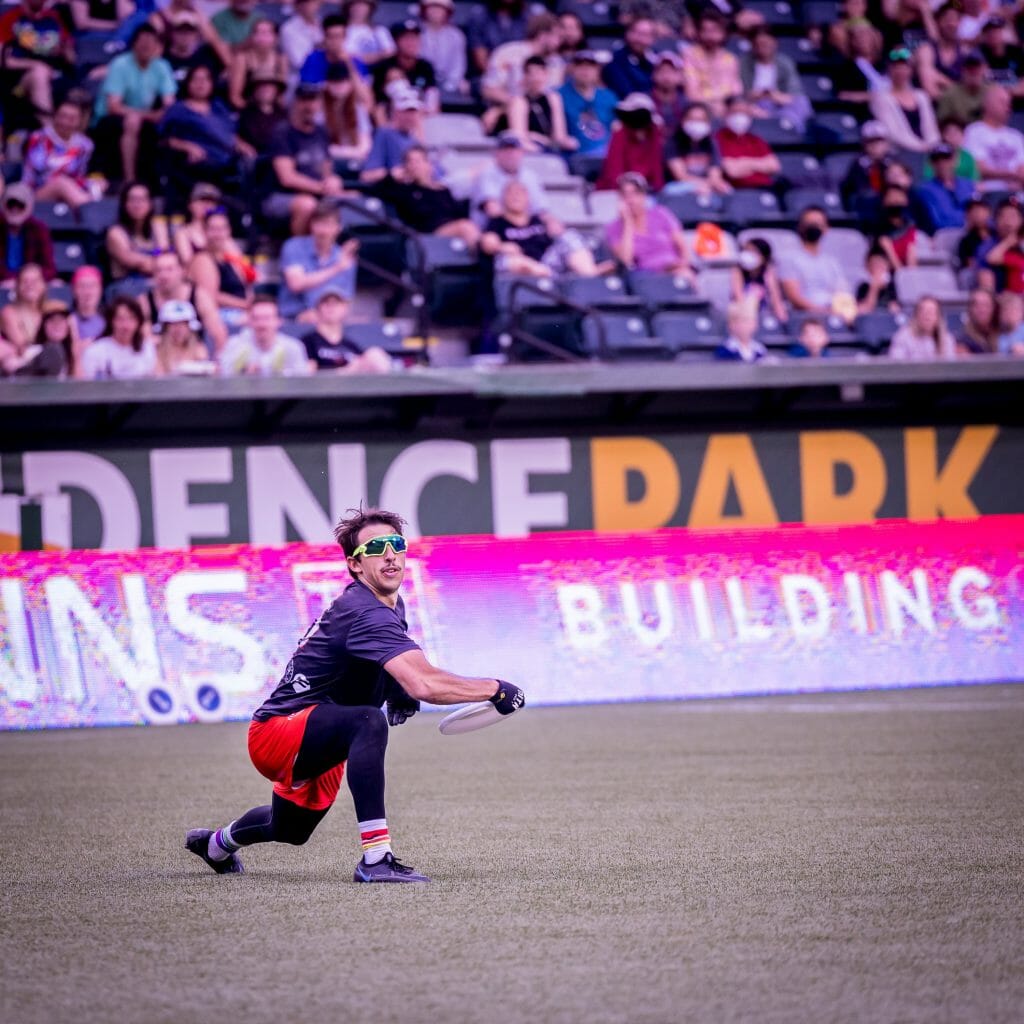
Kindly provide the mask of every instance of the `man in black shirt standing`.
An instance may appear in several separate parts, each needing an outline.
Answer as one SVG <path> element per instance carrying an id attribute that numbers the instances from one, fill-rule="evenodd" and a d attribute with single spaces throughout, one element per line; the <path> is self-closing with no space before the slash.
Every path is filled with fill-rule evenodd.
<path id="1" fill-rule="evenodd" d="M 399 725 L 418 710 L 420 699 L 441 705 L 490 700 L 501 714 L 511 714 L 526 703 L 522 689 L 501 680 L 462 677 L 431 665 L 409 635 L 400 588 L 404 577 L 407 543 L 401 532 L 405 522 L 393 512 L 361 508 L 340 521 L 334 533 L 345 554 L 352 582 L 310 627 L 298 645 L 277 688 L 252 717 L 248 742 L 250 756 L 259 772 L 275 783 L 271 805 L 255 807 L 219 830 L 193 829 L 186 834 L 186 847 L 219 874 L 243 872 L 237 851 L 245 846 L 272 841 L 303 845 L 334 803 L 344 772 L 353 796 L 363 852 L 354 874 L 354 882 L 425 882 L 430 880 L 394 858 L 384 808 L 384 765 L 388 724 Z M 379 709 L 387 702 L 387 718 Z"/>

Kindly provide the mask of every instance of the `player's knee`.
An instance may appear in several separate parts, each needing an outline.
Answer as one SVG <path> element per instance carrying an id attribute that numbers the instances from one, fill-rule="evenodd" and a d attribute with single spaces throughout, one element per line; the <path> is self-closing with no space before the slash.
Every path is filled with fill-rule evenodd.
<path id="1" fill-rule="evenodd" d="M 383 746 L 387 744 L 388 734 L 387 720 L 377 708 L 367 708 L 364 714 L 364 721 L 360 729 L 367 739 Z"/>
<path id="2" fill-rule="evenodd" d="M 304 845 L 309 839 L 312 833 L 310 832 L 291 832 L 281 837 L 278 841 L 282 842 L 289 845 L 298 846 Z"/>

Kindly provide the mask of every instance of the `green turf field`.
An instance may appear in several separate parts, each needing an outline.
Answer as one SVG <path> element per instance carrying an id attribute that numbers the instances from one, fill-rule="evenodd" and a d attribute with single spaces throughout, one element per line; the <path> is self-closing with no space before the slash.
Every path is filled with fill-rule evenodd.
<path id="1" fill-rule="evenodd" d="M 1024 1021 L 1024 686 L 536 710 L 474 735 L 443 738 L 436 732 L 437 716 L 422 715 L 393 732 L 389 760 L 389 820 L 399 856 L 435 877 L 430 887 L 354 886 L 350 880 L 358 852 L 348 792 L 305 848 L 265 847 L 246 852 L 247 875 L 216 877 L 182 847 L 187 826 L 218 824 L 267 797 L 267 788 L 247 762 L 244 724 L 0 735 L 3 895 L 0 910 L 0 1018 L 5 1024 L 119 1022 L 519 1022 L 981 1022 Z"/>

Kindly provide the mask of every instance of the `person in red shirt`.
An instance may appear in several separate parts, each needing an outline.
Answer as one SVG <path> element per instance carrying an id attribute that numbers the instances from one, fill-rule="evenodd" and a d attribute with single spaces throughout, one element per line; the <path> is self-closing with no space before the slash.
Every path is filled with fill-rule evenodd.
<path id="1" fill-rule="evenodd" d="M 641 174 L 654 192 L 661 191 L 665 181 L 664 132 L 656 114 L 654 102 L 650 96 L 642 93 L 631 93 L 614 108 L 618 121 L 613 130 L 608 150 L 597 183 L 597 189 L 614 189 L 623 173 L 631 172 Z"/>
<path id="2" fill-rule="evenodd" d="M 750 104 L 741 96 L 736 96 L 728 100 L 724 126 L 715 133 L 714 141 L 719 153 L 722 170 L 726 179 L 732 187 L 742 189 L 771 187 L 781 169 L 780 162 L 766 141 L 750 131 L 753 120 Z"/>
<path id="3" fill-rule="evenodd" d="M 53 113 L 54 78 L 59 78 L 73 67 L 75 58 L 73 42 L 65 22 L 46 0 L 22 0 L 22 4 L 10 10 L 0 18 L 0 47 L 2 51 L 3 76 L 0 80 L 0 88 L 7 96 L 19 90 L 32 106 L 35 114 L 43 123 L 48 123 Z"/>

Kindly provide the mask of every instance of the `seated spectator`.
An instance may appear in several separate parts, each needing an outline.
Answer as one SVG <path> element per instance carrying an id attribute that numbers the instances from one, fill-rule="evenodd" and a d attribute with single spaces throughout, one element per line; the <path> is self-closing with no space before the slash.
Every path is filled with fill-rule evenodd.
<path id="1" fill-rule="evenodd" d="M 65 203 L 76 210 L 99 196 L 99 191 L 94 195 L 86 176 L 94 144 L 79 128 L 82 118 L 82 109 L 75 103 L 65 100 L 58 105 L 51 122 L 30 136 L 25 148 L 23 180 L 35 193 L 36 200 Z"/>
<path id="2" fill-rule="evenodd" d="M 253 22 L 251 31 L 245 43 L 234 52 L 228 71 L 228 99 L 237 111 L 244 106 L 252 82 L 256 76 L 287 79 L 289 67 L 286 57 L 280 50 L 277 25 L 270 18 L 258 17 Z"/>
<path id="3" fill-rule="evenodd" d="M 984 58 L 989 69 L 991 79 L 1011 87 L 1016 86 L 1024 71 L 1024 51 L 1016 42 L 1010 43 L 1007 34 L 1007 21 L 1002 17 L 994 14 L 986 20 L 982 27 L 978 49 Z M 1019 90 L 1013 89 L 1019 95 Z"/>
<path id="4" fill-rule="evenodd" d="M 942 359 L 952 359 L 956 357 L 956 346 L 953 338 L 945 324 L 938 300 L 926 295 L 918 300 L 908 323 L 901 327 L 892 338 L 888 352 L 890 359 L 908 361 L 932 361 Z"/>
<path id="5" fill-rule="evenodd" d="M 892 161 L 888 130 L 881 121 L 871 120 L 862 125 L 860 132 L 862 153 L 851 164 L 839 188 L 845 208 L 866 219 L 876 217 L 881 194 L 885 184 L 885 174 Z"/>
<path id="6" fill-rule="evenodd" d="M 669 141 L 666 147 L 667 164 L 671 180 L 666 187 L 669 192 L 695 192 L 701 195 L 722 194 L 732 193 L 733 189 L 726 181 L 717 162 L 717 154 L 711 137 L 712 129 L 710 110 L 705 104 L 695 103 L 688 108 L 680 128 Z"/>
<path id="7" fill-rule="evenodd" d="M 289 238 L 282 247 L 280 261 L 284 286 L 279 297 L 281 315 L 289 319 L 309 319 L 301 314 L 311 313 L 320 294 L 328 288 L 335 289 L 349 299 L 355 294 L 358 240 L 339 241 L 342 229 L 341 214 L 336 204 L 328 201 L 318 204 L 310 220 L 310 235 Z"/>
<path id="8" fill-rule="evenodd" d="M 210 22 L 218 37 L 232 52 L 236 52 L 248 42 L 257 18 L 255 11 L 255 0 L 228 0 L 228 4 L 211 17 Z"/>
<path id="9" fill-rule="evenodd" d="M 654 66 L 649 56 L 655 41 L 655 24 L 649 17 L 640 16 L 633 18 L 625 30 L 623 44 L 614 51 L 611 61 L 604 66 L 603 77 L 605 85 L 621 100 L 634 93 L 649 93 L 652 87 Z"/>
<path id="10" fill-rule="evenodd" d="M 868 18 L 868 0 L 841 0 L 839 17 L 828 25 L 821 27 L 827 29 L 821 51 L 831 59 L 835 54 L 841 57 L 848 57 L 850 53 L 849 34 L 853 29 L 863 25 L 870 25 Z"/>
<path id="11" fill-rule="evenodd" d="M 247 146 L 257 156 L 269 150 L 276 132 L 285 130 L 288 120 L 288 113 L 282 100 L 287 88 L 285 80 L 257 75 L 251 79 L 247 101 L 239 116 L 237 132 L 243 154 L 248 156 Z"/>
<path id="12" fill-rule="evenodd" d="M 142 24 L 134 33 L 129 50 L 111 60 L 96 103 L 97 127 L 96 131 L 97 151 L 101 154 L 108 179 L 135 181 L 139 167 L 152 168 L 157 124 L 175 99 L 177 88 L 170 66 L 159 54 L 161 44 L 156 30 L 150 24 Z M 112 153 L 119 154 L 120 160 L 112 157 Z"/>
<path id="13" fill-rule="evenodd" d="M 754 31 L 751 49 L 740 58 L 739 72 L 745 94 L 751 105 L 751 112 L 755 118 L 787 119 L 799 132 L 803 130 L 812 113 L 810 102 L 805 95 L 797 67 L 791 58 L 778 52 L 778 42 L 772 30 L 765 25 Z"/>
<path id="14" fill-rule="evenodd" d="M 962 326 L 956 337 L 957 350 L 959 355 L 989 355 L 998 351 L 999 328 L 996 296 L 990 291 L 983 289 L 973 289 L 969 295 L 966 312 Z"/>
<path id="15" fill-rule="evenodd" d="M 34 116 L 45 124 L 54 113 L 54 88 L 64 89 L 72 75 L 75 61 L 74 44 L 64 19 L 48 0 L 22 0 L 21 4 L 7 9 L 0 19 L 0 45 L 3 71 L 0 75 L 0 87 L 5 100 L 19 94 L 30 104 Z"/>
<path id="16" fill-rule="evenodd" d="M 869 116 L 869 105 L 874 93 L 886 87 L 887 78 L 876 66 L 881 56 L 882 36 L 868 21 L 854 26 L 848 32 L 848 58 L 837 66 L 832 77 L 837 98 L 847 104 L 850 111 L 861 121 Z"/>
<path id="17" fill-rule="evenodd" d="M 567 133 L 566 119 L 560 93 L 550 86 L 548 69 L 544 58 L 536 56 L 527 59 L 524 65 L 523 94 L 512 98 L 507 105 L 506 112 L 499 117 L 496 127 L 497 132 L 511 132 L 522 141 L 524 149 L 529 152 L 557 152 L 575 148 L 575 142 Z"/>
<path id="18" fill-rule="evenodd" d="M 154 329 L 157 336 L 155 351 L 155 376 L 171 376 L 211 374 L 216 371 L 216 364 L 212 362 L 207 348 L 200 334 L 202 325 L 192 304 L 187 301 L 170 300 L 162 305 Z"/>
<path id="19" fill-rule="evenodd" d="M 150 189 L 140 182 L 128 182 L 120 194 L 116 222 L 106 231 L 106 249 L 109 261 L 111 279 L 116 281 L 129 277 L 150 277 L 153 272 L 153 260 L 156 253 L 169 247 L 167 225 L 164 217 L 156 216 Z"/>
<path id="20" fill-rule="evenodd" d="M 17 355 L 23 355 L 39 332 L 47 286 L 40 267 L 32 263 L 26 263 L 19 270 L 14 279 L 12 299 L 0 308 L 0 334 L 14 349 Z"/>
<path id="21" fill-rule="evenodd" d="M 960 79 L 944 90 L 936 104 L 936 114 L 939 121 L 955 119 L 966 125 L 980 119 L 988 92 L 993 87 L 988 80 L 988 67 L 979 51 L 967 51 L 962 61 Z"/>
<path id="22" fill-rule="evenodd" d="M 508 185 L 513 181 L 521 183 L 525 188 L 529 197 L 529 211 L 531 215 L 545 215 L 548 207 L 547 198 L 535 173 L 523 165 L 524 153 L 521 142 L 515 135 L 505 134 L 498 138 L 493 161 L 480 172 L 474 182 L 471 198 L 471 209 L 482 213 L 484 220 L 500 216 L 502 211 L 502 198 Z"/>
<path id="23" fill-rule="evenodd" d="M 741 93 L 743 89 L 737 58 L 724 48 L 728 33 L 726 20 L 712 6 L 704 8 L 696 19 L 697 43 L 689 48 L 686 54 L 684 75 L 687 95 L 690 100 L 707 104 L 716 118 L 724 113 L 726 100 Z"/>
<path id="24" fill-rule="evenodd" d="M 922 227 L 930 234 L 942 229 L 964 227 L 967 204 L 974 195 L 975 183 L 969 179 L 956 177 L 956 153 L 950 146 L 943 143 L 931 151 L 929 164 L 934 176 L 914 190 L 914 199 L 924 215 Z"/>
<path id="25" fill-rule="evenodd" d="M 477 4 L 472 7 L 467 26 L 467 39 L 474 78 L 486 71 L 491 53 L 506 43 L 524 40 L 527 34 L 526 0 L 487 0 L 482 4 Z"/>
<path id="26" fill-rule="evenodd" d="M 994 5 L 993 0 L 962 0 L 962 16 L 958 33 L 961 39 L 968 42 L 974 42 L 980 36 L 983 26 L 989 15 L 989 12 Z"/>
<path id="27" fill-rule="evenodd" d="M 222 193 L 215 185 L 201 182 L 194 186 L 190 193 L 186 210 L 186 220 L 174 227 L 172 237 L 173 247 L 184 267 L 188 267 L 196 254 L 206 249 L 207 243 L 205 219 L 207 214 L 222 203 Z"/>
<path id="28" fill-rule="evenodd" d="M 471 250 L 479 241 L 479 229 L 467 215 L 467 201 L 455 199 L 450 190 L 438 180 L 433 165 L 425 148 L 414 144 L 404 154 L 400 177 L 389 176 L 381 180 L 374 190 L 388 206 L 394 210 L 397 217 L 404 225 L 421 234 L 432 234 L 442 237 L 460 238 Z"/>
<path id="29" fill-rule="evenodd" d="M 1024 214 L 1016 197 L 1011 197 L 1000 202 L 996 209 L 994 219 L 994 234 L 986 242 L 979 246 L 975 254 L 978 266 L 976 282 L 979 286 L 998 293 L 1009 287 L 1009 272 L 1016 258 L 1011 254 L 1009 264 L 1005 257 L 1008 253 L 1012 254 L 1019 245 L 1024 229 Z"/>
<path id="30" fill-rule="evenodd" d="M 822 320 L 815 318 L 810 318 L 803 321 L 800 327 L 797 341 L 789 347 L 788 354 L 793 358 L 827 358 L 835 354 L 835 350 L 830 348 L 830 338 L 826 324 Z"/>
<path id="31" fill-rule="evenodd" d="M 628 270 L 650 271 L 680 276 L 693 283 L 696 276 L 690 261 L 682 226 L 673 213 L 651 200 L 649 182 L 637 172 L 628 172 L 621 175 L 617 183 L 620 198 L 619 217 L 607 226 L 605 234 L 606 242 L 618 261 Z"/>
<path id="32" fill-rule="evenodd" d="M 309 227 L 310 217 L 320 198 L 341 196 L 344 190 L 341 180 L 333 171 L 333 163 L 329 154 L 330 138 L 319 122 L 322 114 L 321 89 L 315 85 L 302 83 L 298 86 L 290 109 L 288 122 L 276 131 L 268 154 L 270 161 L 270 193 L 264 200 L 262 206 L 264 215 L 273 219 L 289 218 L 292 237 L 304 235 Z"/>
<path id="33" fill-rule="evenodd" d="M 788 312 L 783 299 L 771 246 L 765 239 L 755 237 L 743 242 L 738 255 L 738 265 L 732 269 L 731 294 L 733 301 L 750 303 L 761 313 L 770 314 L 781 323 L 788 322 Z"/>
<path id="34" fill-rule="evenodd" d="M 821 245 L 829 226 L 827 215 L 821 207 L 811 206 L 804 209 L 799 216 L 797 230 L 800 240 L 800 246 L 783 261 L 780 271 L 780 282 L 784 297 L 794 310 L 825 316 L 853 305 L 852 291 L 843 269 L 834 257 L 821 251 Z"/>
<path id="35" fill-rule="evenodd" d="M 377 104 L 385 107 L 388 97 L 387 87 L 396 81 L 403 80 L 418 95 L 426 112 L 435 114 L 440 108 L 440 98 L 435 71 L 432 65 L 421 56 L 421 31 L 419 21 L 407 19 L 392 26 L 391 32 L 395 46 L 395 53 L 374 64 L 372 79 L 374 98 Z"/>
<path id="36" fill-rule="evenodd" d="M 939 128 L 941 140 L 940 145 L 948 146 L 953 153 L 953 160 L 954 178 L 970 180 L 975 185 L 980 177 L 974 157 L 963 147 L 964 124 L 954 118 L 949 118 L 939 122 Z M 935 175 L 935 169 L 931 161 L 924 166 L 924 179 L 931 180 Z"/>
<path id="37" fill-rule="evenodd" d="M 346 46 L 348 54 L 354 59 L 357 68 L 363 76 L 367 77 L 378 62 L 391 56 L 395 51 L 395 42 L 386 28 L 373 23 L 377 5 L 376 0 L 345 0 L 342 5 L 341 13 L 346 25 Z"/>
<path id="38" fill-rule="evenodd" d="M 600 84 L 600 65 L 594 52 L 589 50 L 579 50 L 571 59 L 568 77 L 559 91 L 564 109 L 568 132 L 575 143 L 575 149 L 579 154 L 604 157 L 607 150 L 615 117 L 616 95 Z"/>
<path id="39" fill-rule="evenodd" d="M 1024 296 L 1019 292 L 1005 292 L 998 297 L 998 329 L 997 350 L 1000 355 L 1009 355 L 1024 358 Z"/>
<path id="40" fill-rule="evenodd" d="M 52 280 L 56 277 L 51 234 L 49 228 L 33 215 L 35 201 L 32 191 L 27 185 L 19 182 L 4 187 L 0 178 L 0 281 L 7 282 L 14 278 L 24 266 L 31 265 L 40 270 L 45 281 Z"/>
<path id="41" fill-rule="evenodd" d="M 559 50 L 559 54 L 568 66 L 578 51 L 587 48 L 586 32 L 582 21 L 579 15 L 573 11 L 564 10 L 557 14 L 562 40 Z"/>
<path id="42" fill-rule="evenodd" d="M 390 122 L 378 128 L 374 136 L 371 148 L 360 174 L 360 181 L 369 184 L 379 181 L 399 168 L 405 153 L 412 145 L 422 144 L 422 102 L 415 92 L 404 88 L 394 89 L 390 104 L 392 112 Z"/>
<path id="43" fill-rule="evenodd" d="M 887 76 L 890 88 L 874 91 L 870 103 L 873 116 L 883 123 L 888 131 L 890 141 L 898 148 L 911 152 L 927 152 L 940 142 L 936 116 L 930 99 L 924 91 L 914 87 L 910 50 L 900 47 L 889 52 Z"/>
<path id="44" fill-rule="evenodd" d="M 858 315 L 868 314 L 880 309 L 896 314 L 902 310 L 896 291 L 893 270 L 893 265 L 885 251 L 876 245 L 869 249 L 865 258 L 865 267 L 868 277 L 859 283 L 855 294 Z"/>
<path id="45" fill-rule="evenodd" d="M 964 146 L 976 161 L 980 174 L 982 191 L 1014 191 L 1024 186 L 1024 134 L 1009 125 L 1011 110 L 1011 98 L 1008 90 L 999 86 L 992 86 L 985 95 L 982 118 L 968 126 L 964 135 Z"/>
<path id="46" fill-rule="evenodd" d="M 731 187 L 747 189 L 771 187 L 781 170 L 781 163 L 766 141 L 751 131 L 753 121 L 749 102 L 742 96 L 734 96 L 727 102 L 725 124 L 714 136 L 714 142 L 720 157 L 720 165 L 725 179 Z"/>
<path id="47" fill-rule="evenodd" d="M 609 189 L 615 187 L 623 174 L 630 171 L 643 175 L 652 190 L 660 191 L 664 185 L 665 140 L 661 127 L 654 121 L 654 103 L 650 96 L 634 92 L 614 108 L 619 123 L 614 127 L 608 150 L 597 181 L 597 189 Z"/>
<path id="48" fill-rule="evenodd" d="M 307 57 L 323 43 L 324 35 L 319 14 L 322 0 L 295 0 L 292 5 L 294 13 L 282 23 L 279 32 L 281 48 L 291 71 L 296 74 L 301 70 Z"/>
<path id="49" fill-rule="evenodd" d="M 672 50 L 664 50 L 655 55 L 651 94 L 655 107 L 655 114 L 659 118 L 665 138 L 669 138 L 678 130 L 684 116 L 690 105 L 683 87 L 683 73 L 684 63 L 679 54 Z"/>
<path id="50" fill-rule="evenodd" d="M 158 11 L 154 16 L 165 27 L 163 35 L 166 40 L 163 56 L 170 67 L 175 80 L 179 85 L 191 68 L 201 65 L 207 67 L 215 77 L 219 77 L 226 58 L 230 62 L 231 52 L 220 40 L 208 22 L 199 12 L 189 8 L 182 9 L 176 12 L 169 7 L 161 15 Z"/>
<path id="51" fill-rule="evenodd" d="M 244 326 L 245 315 L 252 298 L 252 288 L 256 279 L 255 269 L 232 237 L 230 220 L 224 210 L 215 208 L 205 216 L 206 248 L 196 255 L 189 267 L 189 274 L 205 304 L 207 297 L 212 297 L 214 306 L 219 310 L 221 319 L 229 331 Z M 218 349 L 220 339 L 211 334 Z M 208 312 L 202 319 L 212 319 Z"/>
<path id="52" fill-rule="evenodd" d="M 546 222 L 530 211 L 530 194 L 522 182 L 512 181 L 504 189 L 500 214 L 488 221 L 480 242 L 481 251 L 493 257 L 495 273 L 539 277 L 548 277 L 568 273 L 585 277 L 595 277 L 609 268 L 596 265 L 591 251 L 585 242 L 576 232 L 567 230 L 549 218 Z"/>
<path id="53" fill-rule="evenodd" d="M 137 379 L 155 376 L 156 368 L 155 344 L 146 331 L 146 321 L 139 303 L 129 296 L 121 295 L 115 298 L 110 306 L 105 335 L 85 347 L 79 362 L 78 373 L 81 378 L 90 380 L 111 379 Z"/>
<path id="54" fill-rule="evenodd" d="M 312 330 L 301 339 L 312 369 L 318 371 L 332 371 L 338 374 L 365 373 L 386 373 L 392 370 L 392 360 L 381 347 L 373 346 L 363 351 L 344 339 L 344 330 L 349 308 L 349 299 L 336 289 L 328 288 L 320 294 L 315 306 L 315 317 Z"/>
<path id="55" fill-rule="evenodd" d="M 910 215 L 908 195 L 906 189 L 895 187 L 887 187 L 883 193 L 879 217 L 874 228 L 874 244 L 885 253 L 893 267 L 898 269 L 904 267 L 917 265 L 917 229 Z"/>
<path id="56" fill-rule="evenodd" d="M 189 70 L 181 86 L 180 98 L 169 107 L 157 127 L 162 147 L 158 152 L 157 166 L 162 171 L 161 178 L 167 180 L 167 198 L 178 208 L 198 182 L 212 183 L 231 191 L 238 191 L 241 180 L 240 158 L 243 146 L 238 139 L 233 118 L 226 107 L 214 97 L 214 78 L 207 66 L 199 65 Z"/>
<path id="57" fill-rule="evenodd" d="M 192 283 L 186 279 L 185 271 L 176 253 L 170 249 L 159 253 L 154 257 L 153 286 L 139 298 L 139 303 L 148 325 L 157 324 L 160 311 L 167 302 L 189 302 L 195 309 L 213 349 L 218 352 L 223 348 L 228 333 L 221 321 L 212 290 L 197 283 Z"/>
<path id="58" fill-rule="evenodd" d="M 918 46 L 914 55 L 917 73 L 921 86 L 933 101 L 937 100 L 961 79 L 964 59 L 971 49 L 958 37 L 962 10 L 956 2 L 945 2 L 935 12 L 932 20 L 933 28 L 928 34 L 929 38 Z"/>
<path id="59" fill-rule="evenodd" d="M 727 324 L 728 334 L 725 340 L 715 349 L 714 358 L 720 361 L 758 362 L 767 356 L 767 349 L 755 337 L 758 327 L 758 318 L 756 308 L 752 303 L 740 302 L 730 302 L 727 313 Z"/>
<path id="60" fill-rule="evenodd" d="M 444 93 L 459 94 L 468 92 L 467 71 L 467 43 L 465 35 L 451 20 L 455 9 L 454 0 L 420 0 L 421 30 L 421 57 L 433 67 L 439 89 Z"/>
<path id="61" fill-rule="evenodd" d="M 275 300 L 267 296 L 257 296 L 251 304 L 248 317 L 249 326 L 230 338 L 220 357 L 221 372 L 225 377 L 246 376 L 274 377 L 287 376 L 306 376 L 312 372 L 305 348 L 298 340 L 280 331 L 281 319 Z"/>
<path id="62" fill-rule="evenodd" d="M 491 127 L 499 113 L 505 110 L 513 97 L 522 95 L 524 86 L 524 65 L 530 57 L 536 56 L 544 59 L 548 73 L 548 85 L 558 89 L 564 81 L 564 65 L 558 53 L 561 42 L 560 27 L 554 15 L 545 12 L 531 16 L 527 26 L 526 40 L 502 44 L 490 56 L 486 71 L 480 82 L 482 98 L 496 111 L 489 118 L 485 115 L 485 126 Z"/>
<path id="63" fill-rule="evenodd" d="M 64 302 L 51 300 L 44 303 L 40 328 L 31 345 L 19 358 L 12 360 L 5 358 L 1 359 L 4 371 L 22 376 L 65 378 L 74 376 L 80 346 L 75 336 L 68 308 Z"/>
<path id="64" fill-rule="evenodd" d="M 102 304 L 103 294 L 103 283 L 101 271 L 96 266 L 86 265 L 75 269 L 71 279 L 72 301 L 71 318 L 75 335 L 81 344 L 88 344 L 102 335 L 105 329 L 106 319 Z"/>

